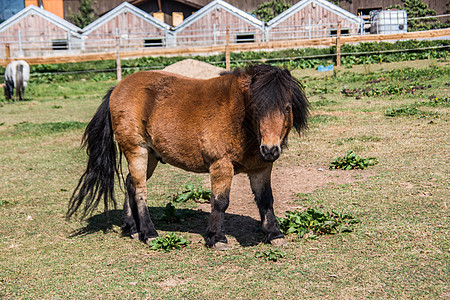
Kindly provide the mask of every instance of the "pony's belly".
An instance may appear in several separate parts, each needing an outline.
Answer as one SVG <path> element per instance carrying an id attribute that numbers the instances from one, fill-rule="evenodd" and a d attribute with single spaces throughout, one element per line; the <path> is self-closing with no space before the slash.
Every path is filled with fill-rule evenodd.
<path id="1" fill-rule="evenodd" d="M 158 151 L 153 145 L 152 149 L 155 156 L 160 162 L 169 164 L 176 167 L 187 171 L 199 173 L 208 173 L 209 169 L 207 165 L 203 159 L 201 153 L 194 155 L 191 153 L 187 154 L 182 151 Z"/>

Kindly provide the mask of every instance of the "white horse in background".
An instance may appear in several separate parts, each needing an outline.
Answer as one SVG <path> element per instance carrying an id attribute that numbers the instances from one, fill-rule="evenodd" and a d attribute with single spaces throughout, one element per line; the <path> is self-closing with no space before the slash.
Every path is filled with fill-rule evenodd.
<path id="1" fill-rule="evenodd" d="M 30 71 L 29 66 L 27 62 L 23 60 L 19 60 L 11 62 L 7 66 L 5 72 L 5 81 L 4 92 L 7 100 L 13 99 L 14 93 L 14 89 L 16 89 L 16 98 L 19 98 L 19 100 L 24 100 L 25 96 L 25 90 L 27 86 L 27 82 L 29 81 Z"/>

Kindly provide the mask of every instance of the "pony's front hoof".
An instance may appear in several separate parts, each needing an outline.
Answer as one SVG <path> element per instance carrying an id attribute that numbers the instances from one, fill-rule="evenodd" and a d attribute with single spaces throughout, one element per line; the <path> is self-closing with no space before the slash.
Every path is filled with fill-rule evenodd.
<path id="1" fill-rule="evenodd" d="M 130 235 L 130 236 L 132 239 L 139 240 L 139 233 L 137 232 Z"/>
<path id="2" fill-rule="evenodd" d="M 220 242 L 218 242 L 216 243 L 211 247 L 217 251 L 225 251 L 229 249 L 228 244 L 226 243 Z"/>
<path id="3" fill-rule="evenodd" d="M 275 239 L 274 239 L 270 241 L 271 245 L 278 247 L 284 247 L 288 245 L 290 243 L 284 238 L 277 238 Z"/>

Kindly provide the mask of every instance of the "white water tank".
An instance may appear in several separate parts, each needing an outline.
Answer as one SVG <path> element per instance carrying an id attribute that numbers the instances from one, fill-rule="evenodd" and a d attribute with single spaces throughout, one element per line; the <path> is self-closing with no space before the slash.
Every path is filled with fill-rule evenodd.
<path id="1" fill-rule="evenodd" d="M 386 34 L 403 33 L 407 32 L 407 14 L 405 10 L 375 10 L 370 12 L 370 22 L 371 26 L 370 33 L 373 34 Z"/>

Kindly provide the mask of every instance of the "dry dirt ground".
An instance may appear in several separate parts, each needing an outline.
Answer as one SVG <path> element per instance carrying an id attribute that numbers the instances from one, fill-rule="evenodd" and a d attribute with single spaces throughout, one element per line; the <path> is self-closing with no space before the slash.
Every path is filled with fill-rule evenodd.
<path id="1" fill-rule="evenodd" d="M 371 174 L 357 170 L 349 171 L 335 170 L 331 171 L 322 166 L 289 166 L 277 167 L 275 166 L 272 173 L 272 188 L 274 196 L 274 209 L 277 216 L 282 217 L 284 211 L 299 209 L 299 210 L 306 209 L 306 207 L 301 207 L 299 203 L 295 203 L 299 193 L 310 193 L 315 190 L 330 184 L 338 185 L 351 183 L 357 180 L 366 180 Z M 235 237 L 241 240 L 252 243 L 249 239 L 252 239 L 253 235 L 248 229 L 249 221 L 248 216 L 256 221 L 260 219 L 258 210 L 253 198 L 248 178 L 245 174 L 237 174 L 233 179 L 230 200 L 230 205 L 227 210 L 226 225 L 229 241 L 231 245 L 238 243 Z M 224 69 L 202 62 L 191 59 L 186 59 L 165 68 L 164 70 L 189 77 L 204 79 L 211 78 L 219 75 Z M 205 212 L 210 212 L 210 203 L 199 204 L 200 209 Z M 209 178 L 205 178 L 204 186 L 210 188 Z M 199 242 L 203 240 L 202 236 L 197 236 Z"/>

